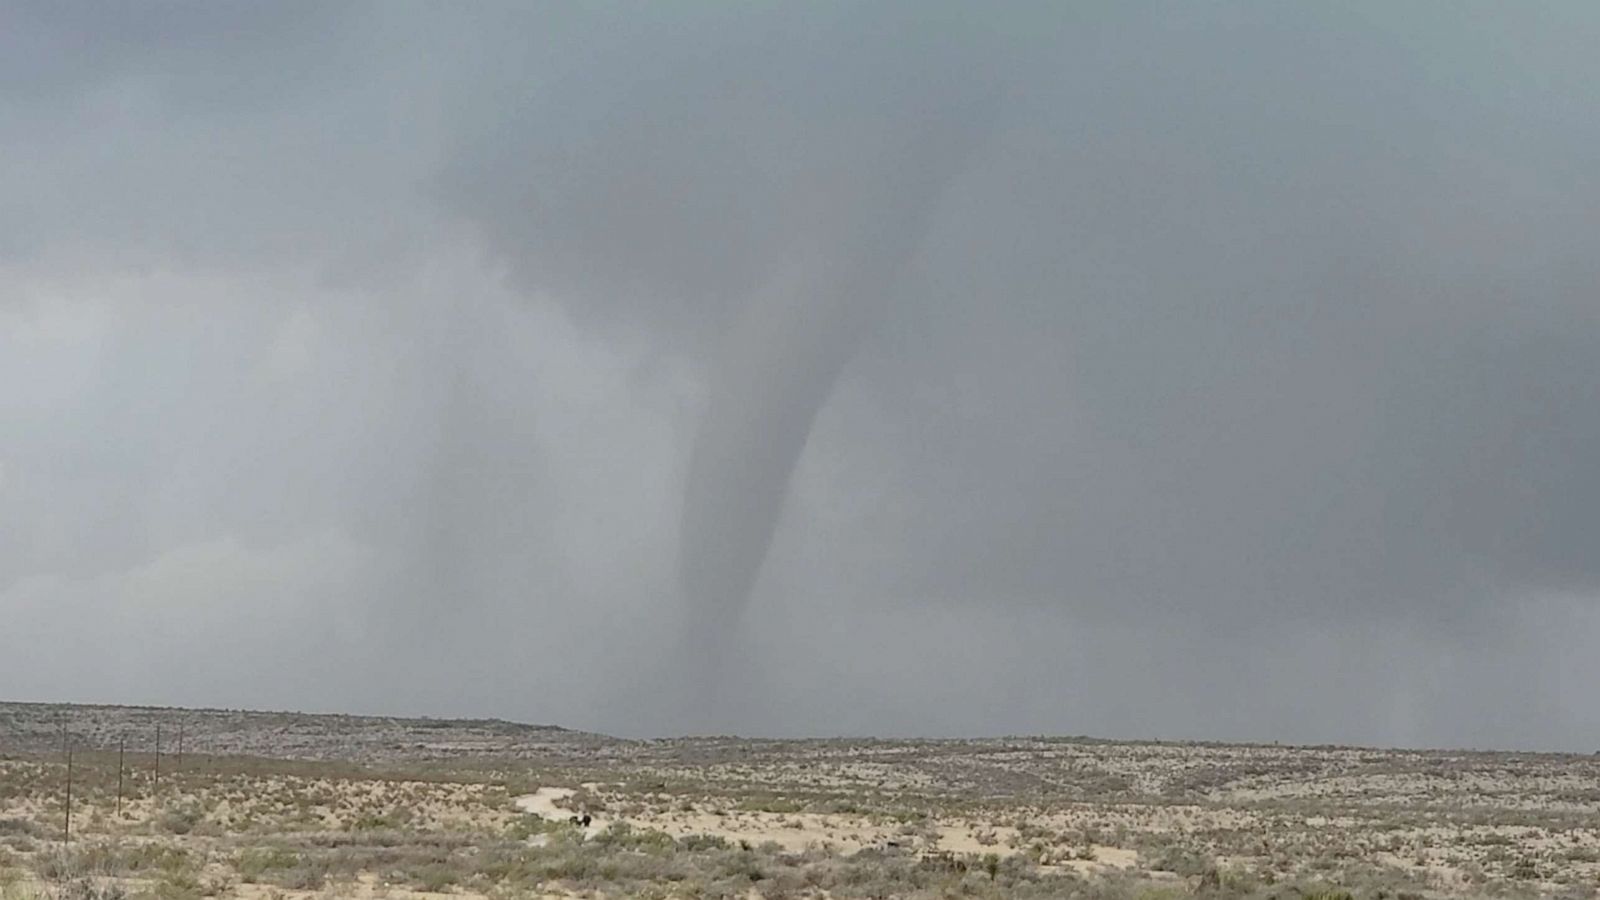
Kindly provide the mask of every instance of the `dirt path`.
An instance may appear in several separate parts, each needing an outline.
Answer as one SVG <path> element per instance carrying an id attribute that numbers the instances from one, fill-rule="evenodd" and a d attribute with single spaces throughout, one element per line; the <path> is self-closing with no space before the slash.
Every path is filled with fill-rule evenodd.
<path id="1" fill-rule="evenodd" d="M 557 801 L 566 799 L 576 793 L 572 788 L 552 787 L 541 787 L 533 793 L 516 797 L 513 802 L 519 810 L 551 821 L 566 822 L 572 818 L 574 811 L 558 805 Z M 584 831 L 585 840 L 591 838 L 605 830 L 609 823 L 600 817 L 591 813 L 591 823 Z"/>
<path id="2" fill-rule="evenodd" d="M 961 857 L 981 857 L 991 853 L 1005 858 L 1018 853 L 1019 835 L 1015 828 L 967 822 L 951 822 L 936 826 L 936 837 L 928 847 L 921 838 L 902 837 L 895 829 L 854 816 L 804 813 L 781 814 L 741 811 L 714 813 L 701 811 L 627 820 L 632 826 L 661 831 L 677 838 L 699 833 L 753 844 L 776 843 L 789 853 L 817 846 L 829 846 L 848 854 L 870 847 L 899 846 L 952 853 Z M 1096 845 L 1091 859 L 1061 860 L 1045 868 L 1055 871 L 1073 870 L 1085 874 L 1131 868 L 1137 864 L 1137 851 Z M 572 788 L 544 787 L 513 800 L 518 810 L 552 821 L 569 822 L 575 811 L 557 804 L 576 793 Z M 611 821 L 592 814 L 591 825 L 583 831 L 587 840 L 607 828 Z M 547 835 L 536 836 L 533 843 L 542 844 Z"/>

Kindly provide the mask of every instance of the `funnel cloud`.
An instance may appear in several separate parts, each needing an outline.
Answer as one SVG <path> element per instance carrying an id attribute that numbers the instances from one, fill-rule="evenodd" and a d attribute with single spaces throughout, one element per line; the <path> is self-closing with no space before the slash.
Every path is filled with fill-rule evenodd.
<path id="1" fill-rule="evenodd" d="M 961 103 L 960 92 L 971 93 L 977 73 L 966 70 L 962 87 L 942 84 L 884 98 L 881 107 L 862 117 L 873 124 L 870 139 L 826 154 L 815 194 L 796 199 L 803 211 L 792 217 L 798 228 L 770 281 L 757 291 L 729 330 L 710 382 L 706 406 L 690 455 L 680 532 L 679 578 L 690 609 L 689 634 L 714 659 L 726 650 L 757 577 L 781 513 L 790 478 L 818 412 L 865 332 L 881 324 L 881 317 L 946 188 L 972 151 L 989 111 Z"/>
<path id="2" fill-rule="evenodd" d="M 1600 14 L 1589 5 L 1414 7 L 1164 3 L 989 9 L 922 3 L 654 7 L 286 3 L 257 8 L 17 2 L 0 36 L 0 576 L 0 682 L 9 698 L 504 716 L 634 736 L 706 730 L 775 734 L 1053 734 L 1589 749 L 1600 746 L 1600 662 L 1600 331 L 1596 95 Z"/>

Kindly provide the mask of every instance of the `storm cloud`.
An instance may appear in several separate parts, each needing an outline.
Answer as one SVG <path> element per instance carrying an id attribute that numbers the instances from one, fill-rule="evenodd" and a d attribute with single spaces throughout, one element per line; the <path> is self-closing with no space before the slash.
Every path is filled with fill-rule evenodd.
<path id="1" fill-rule="evenodd" d="M 1600 120 L 1600 13 L 1584 5 L 1284 8 L 1230 3 L 979 9 L 933 4 L 694 7 L 10 3 L 0 37 L 0 692 L 12 697 L 506 716 L 635 735 L 707 729 L 771 734 L 1054 733 L 1591 749 L 1599 740 L 1600 629 Z"/>

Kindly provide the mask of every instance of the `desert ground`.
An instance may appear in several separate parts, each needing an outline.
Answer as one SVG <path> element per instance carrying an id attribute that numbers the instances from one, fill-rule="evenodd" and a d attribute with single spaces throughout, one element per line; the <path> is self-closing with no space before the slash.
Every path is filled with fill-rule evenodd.
<path id="1" fill-rule="evenodd" d="M 723 737 L 640 741 L 503 721 L 406 719 L 288 713 L 0 703 L 0 898 L 359 898 L 678 897 L 800 898 L 1009 897 L 1593 897 L 1600 892 L 1600 756 L 1491 752 L 1237 745 L 1026 737 L 978 740 L 760 740 Z"/>

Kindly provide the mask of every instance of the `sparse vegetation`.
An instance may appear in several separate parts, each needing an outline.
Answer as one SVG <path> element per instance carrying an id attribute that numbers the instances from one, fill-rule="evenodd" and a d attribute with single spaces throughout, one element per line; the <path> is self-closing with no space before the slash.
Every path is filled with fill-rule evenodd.
<path id="1" fill-rule="evenodd" d="M 721 739 L 632 742 L 510 724 L 0 705 L 0 900 L 251 898 L 448 895 L 463 897 L 584 896 L 821 898 L 914 897 L 1256 898 L 1593 897 L 1600 876 L 1600 758 L 1527 754 L 1447 753 L 1037 739 L 978 741 L 745 741 Z M 151 756 L 129 754 L 121 816 L 116 814 L 116 738 L 161 717 L 182 715 L 201 754 L 167 761 L 157 784 Z M 62 846 L 60 721 L 77 744 L 72 845 Z"/>

